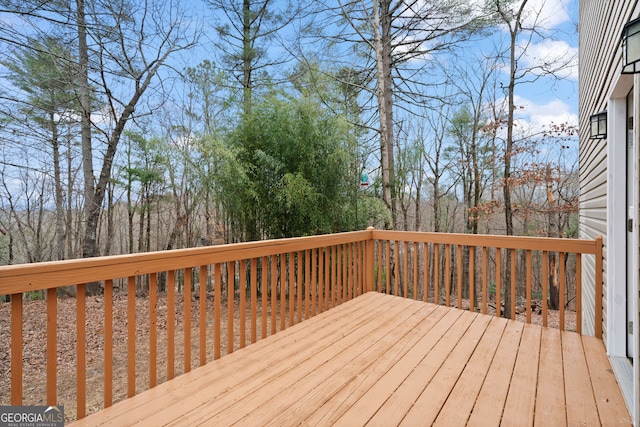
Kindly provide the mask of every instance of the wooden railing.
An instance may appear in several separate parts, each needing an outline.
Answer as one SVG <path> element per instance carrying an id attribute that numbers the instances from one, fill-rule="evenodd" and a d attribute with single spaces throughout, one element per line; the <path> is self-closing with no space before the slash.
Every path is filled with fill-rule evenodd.
<path id="1" fill-rule="evenodd" d="M 602 238 L 590 240 L 437 233 L 400 232 L 373 230 L 372 237 L 376 243 L 374 290 L 460 308 L 479 311 L 486 314 L 490 311 L 499 316 L 506 312 L 514 320 L 522 310 L 522 320 L 528 323 L 532 322 L 534 303 L 538 303 L 540 323 L 548 327 L 550 293 L 553 289 L 557 298 L 555 310 L 558 317 L 556 328 L 565 329 L 567 310 L 575 314 L 575 330 L 582 334 L 582 263 L 584 254 L 593 256 L 595 268 L 594 328 L 596 337 L 602 338 Z"/>
<path id="2" fill-rule="evenodd" d="M 0 404 L 24 405 L 23 366 L 23 329 L 32 319 L 23 319 L 24 300 L 39 292 L 46 293 L 46 325 L 40 334 L 46 337 L 40 351 L 46 356 L 46 405 L 64 404 L 68 415 L 75 408 L 72 418 L 83 418 L 87 412 L 87 382 L 100 369 L 102 406 L 107 407 L 122 396 L 114 396 L 114 372 L 119 348 L 114 342 L 117 321 L 127 333 L 126 356 L 121 362 L 126 372 L 126 397 L 131 396 L 162 381 L 228 354 L 368 291 L 377 291 L 449 305 L 455 297 L 457 307 L 488 313 L 492 305 L 500 316 L 503 290 L 508 285 L 511 291 L 511 314 L 514 318 L 520 283 L 525 282 L 526 321 L 530 323 L 534 277 L 558 277 L 560 300 L 560 328 L 564 328 L 568 266 L 574 271 L 576 326 L 580 332 L 582 254 L 595 255 L 596 293 L 595 304 L 596 336 L 602 337 L 602 240 L 577 240 L 382 231 L 371 229 L 365 231 L 140 254 L 0 267 L 0 295 L 10 295 L 10 369 L 11 375 L 10 402 L 4 397 Z M 60 401 L 58 387 L 58 346 L 63 338 L 75 342 L 75 401 Z M 95 360 L 87 361 L 87 325 L 100 320 L 102 366 L 96 366 Z M 60 337 L 59 304 L 69 299 L 75 299 L 75 335 Z M 98 285 L 102 319 L 87 318 L 88 289 L 94 292 Z M 543 324 L 547 324 L 547 286 L 542 285 L 541 290 Z M 548 264 L 549 253 L 558 253 L 557 271 Z M 505 279 L 506 258 L 511 258 L 511 274 Z M 516 262 L 517 250 L 523 253 L 524 268 Z M 116 301 L 123 303 L 123 316 L 117 315 Z M 146 307 L 145 319 L 137 314 L 139 306 Z M 518 279 L 518 268 L 523 269 L 526 277 Z M 536 276 L 534 265 L 542 270 Z M 138 362 L 145 368 L 136 370 Z M 43 404 L 42 400 L 28 404 Z"/>

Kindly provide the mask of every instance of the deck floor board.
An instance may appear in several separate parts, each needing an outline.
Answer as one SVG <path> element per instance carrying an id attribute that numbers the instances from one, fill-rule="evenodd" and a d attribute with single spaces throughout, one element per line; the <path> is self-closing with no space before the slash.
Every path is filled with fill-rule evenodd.
<path id="1" fill-rule="evenodd" d="M 561 332 L 541 327 L 377 293 L 367 293 L 247 347 L 78 421 L 73 425 L 240 425 L 320 425 L 479 425 L 483 426 L 516 425 L 632 425 L 601 341 L 570 332 Z"/>

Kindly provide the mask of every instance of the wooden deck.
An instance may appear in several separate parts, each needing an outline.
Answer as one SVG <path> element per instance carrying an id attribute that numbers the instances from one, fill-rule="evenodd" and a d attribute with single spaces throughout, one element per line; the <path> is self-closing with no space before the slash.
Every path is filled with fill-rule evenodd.
<path id="1" fill-rule="evenodd" d="M 465 311 L 369 292 L 257 343 L 78 421 L 72 425 L 213 425 L 217 426 L 240 425 L 340 425 L 345 426 L 376 425 L 508 426 L 531 425 L 570 426 L 631 425 L 631 421 L 602 345 L 598 339 Z"/>

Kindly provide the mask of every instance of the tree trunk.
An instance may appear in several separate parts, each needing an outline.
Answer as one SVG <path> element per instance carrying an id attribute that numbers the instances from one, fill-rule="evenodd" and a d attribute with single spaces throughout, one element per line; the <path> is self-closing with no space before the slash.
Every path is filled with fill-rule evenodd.
<path id="1" fill-rule="evenodd" d="M 56 217 L 56 238 L 54 254 L 54 259 L 61 260 L 65 258 L 64 256 L 65 250 L 64 245 L 66 237 L 64 219 L 65 215 L 63 189 L 62 185 L 61 176 L 59 141 L 58 128 L 55 122 L 54 112 L 51 112 L 49 120 L 51 124 L 52 136 L 53 163 L 54 169 L 55 195 Z"/>
<path id="2" fill-rule="evenodd" d="M 244 114 L 245 118 L 250 116 L 252 108 L 252 66 L 253 54 L 251 28 L 251 0 L 243 0 L 243 96 Z"/>
<path id="3" fill-rule="evenodd" d="M 79 63 L 78 87 L 79 99 L 81 110 L 81 136 L 82 158 L 84 183 L 85 237 L 83 247 L 83 257 L 90 257 L 96 255 L 96 224 L 93 224 L 91 218 L 95 203 L 94 196 L 95 192 L 94 183 L 93 157 L 91 135 L 91 114 L 90 91 L 88 72 L 88 50 L 85 11 L 85 4 L 84 0 L 76 0 L 77 16 L 78 47 Z"/>
<path id="4" fill-rule="evenodd" d="M 397 228 L 397 219 L 395 201 L 395 191 L 393 187 L 394 176 L 393 169 L 394 158 L 393 129 L 393 112 L 391 65 L 391 17 L 389 12 L 390 0 L 376 0 L 373 7 L 374 23 L 374 36 L 376 60 L 377 84 L 377 96 L 380 119 L 380 139 L 383 201 L 391 211 L 393 228 Z"/>

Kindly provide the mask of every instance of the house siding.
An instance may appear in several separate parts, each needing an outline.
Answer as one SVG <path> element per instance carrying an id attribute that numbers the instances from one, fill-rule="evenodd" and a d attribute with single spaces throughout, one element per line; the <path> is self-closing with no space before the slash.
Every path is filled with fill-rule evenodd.
<path id="1" fill-rule="evenodd" d="M 606 334 L 607 316 L 607 249 L 608 245 L 607 230 L 607 177 L 608 171 L 607 140 L 589 138 L 589 119 L 590 115 L 607 109 L 607 104 L 613 89 L 613 84 L 620 73 L 622 60 L 621 37 L 623 26 L 640 12 L 638 0 L 629 1 L 615 0 L 581 0 L 579 14 L 579 106 L 580 150 L 579 154 L 580 170 L 579 232 L 581 238 L 592 238 L 603 236 L 604 251 L 603 270 L 603 307 L 603 333 Z M 593 257 L 586 257 L 584 262 L 585 272 L 583 276 L 583 331 L 592 334 L 594 330 L 595 263 Z"/>

